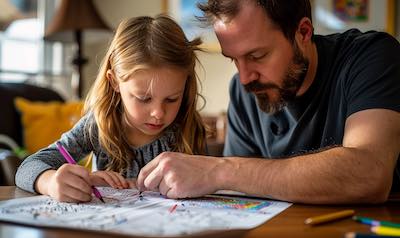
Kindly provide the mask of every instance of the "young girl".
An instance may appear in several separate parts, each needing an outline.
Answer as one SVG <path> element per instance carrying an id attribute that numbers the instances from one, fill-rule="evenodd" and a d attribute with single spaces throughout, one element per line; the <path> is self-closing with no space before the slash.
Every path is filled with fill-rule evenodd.
<path id="1" fill-rule="evenodd" d="M 59 141 L 77 162 L 92 152 L 98 172 L 89 173 L 83 166 L 67 164 L 57 149 L 55 143 L 25 159 L 16 174 L 16 185 L 25 190 L 49 195 L 60 201 L 73 202 L 91 201 L 92 186 L 107 185 L 117 188 L 126 188 L 131 185 L 126 178 L 135 178 L 141 168 L 163 151 L 177 151 L 192 154 L 201 154 L 205 152 L 205 130 L 196 108 L 199 95 L 197 87 L 198 79 L 195 73 L 196 51 L 201 42 L 199 38 L 189 42 L 180 27 L 167 16 L 160 15 L 154 18 L 148 17 L 138 17 L 123 21 L 119 26 L 103 61 L 96 80 L 85 102 L 85 115 L 71 130 L 63 134 Z"/>

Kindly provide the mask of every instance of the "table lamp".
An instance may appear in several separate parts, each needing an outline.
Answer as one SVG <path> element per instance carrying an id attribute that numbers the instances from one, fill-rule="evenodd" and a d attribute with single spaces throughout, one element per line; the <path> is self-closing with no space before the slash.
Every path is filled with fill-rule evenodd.
<path id="1" fill-rule="evenodd" d="M 101 30 L 110 31 L 110 29 L 99 15 L 92 1 L 93 0 L 62 0 L 59 7 L 56 11 L 52 20 L 46 29 L 44 39 L 50 41 L 57 41 L 67 43 L 72 42 L 77 45 L 76 53 L 72 61 L 73 67 L 76 73 L 77 73 L 76 78 L 71 80 L 71 85 L 77 98 L 82 98 L 83 84 L 83 79 L 82 68 L 85 63 L 87 63 L 87 59 L 82 55 L 83 45 L 83 30 Z"/>

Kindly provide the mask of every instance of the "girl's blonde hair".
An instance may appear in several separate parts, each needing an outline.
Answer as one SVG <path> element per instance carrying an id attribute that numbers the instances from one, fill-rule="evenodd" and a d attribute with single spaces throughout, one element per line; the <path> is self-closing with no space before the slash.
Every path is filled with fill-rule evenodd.
<path id="1" fill-rule="evenodd" d="M 85 113 L 92 113 L 98 128 L 98 136 L 100 145 L 107 152 L 111 159 L 106 169 L 123 173 L 135 156 L 131 150 L 127 137 L 123 132 L 122 120 L 124 111 L 120 94 L 115 91 L 113 86 L 116 82 L 107 79 L 107 71 L 111 70 L 114 80 L 127 80 L 138 69 L 158 67 L 162 66 L 179 68 L 188 72 L 182 103 L 174 122 L 181 128 L 175 135 L 176 143 L 173 147 L 175 151 L 191 154 L 205 154 L 205 138 L 206 132 L 197 108 L 198 97 L 202 97 L 198 92 L 198 78 L 195 72 L 195 64 L 198 60 L 195 51 L 199 50 L 200 39 L 188 40 L 179 25 L 166 15 L 159 15 L 153 18 L 146 16 L 133 18 L 123 21 L 119 24 L 114 37 L 100 67 L 98 75 L 86 99 L 85 106 Z M 93 126 L 89 130 L 90 139 L 94 133 Z M 139 167 L 144 166 L 138 161 Z"/>

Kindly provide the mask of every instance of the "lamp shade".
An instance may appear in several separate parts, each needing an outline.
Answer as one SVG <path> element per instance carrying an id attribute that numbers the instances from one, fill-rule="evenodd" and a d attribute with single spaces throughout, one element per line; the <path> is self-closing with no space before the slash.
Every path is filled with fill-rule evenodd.
<path id="1" fill-rule="evenodd" d="M 103 20 L 98 13 L 92 1 L 93 0 L 62 0 L 59 7 L 54 16 L 51 22 L 47 28 L 45 32 L 45 40 L 66 42 L 75 42 L 74 35 L 70 33 L 77 31 L 83 31 L 92 29 L 97 30 L 102 30 L 109 31 L 111 30 Z"/>

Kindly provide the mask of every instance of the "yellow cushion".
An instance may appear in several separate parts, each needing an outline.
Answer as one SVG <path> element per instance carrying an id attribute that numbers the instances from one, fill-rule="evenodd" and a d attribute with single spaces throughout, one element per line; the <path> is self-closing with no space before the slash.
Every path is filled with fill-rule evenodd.
<path id="1" fill-rule="evenodd" d="M 15 98 L 15 107 L 20 111 L 22 120 L 24 146 L 29 153 L 34 153 L 59 139 L 62 134 L 63 133 L 71 129 L 74 125 L 82 116 L 83 102 L 69 102 L 65 103 L 53 101 L 54 102 L 34 102 L 21 98 Z"/>

